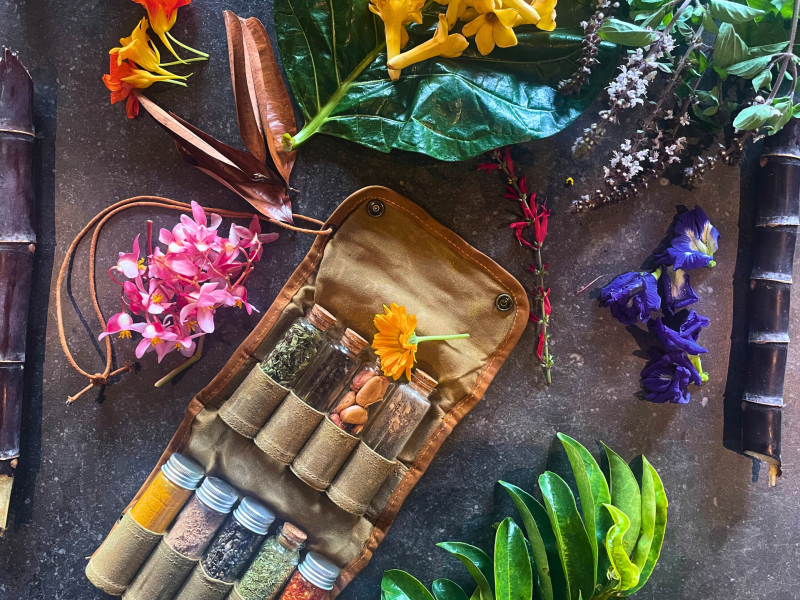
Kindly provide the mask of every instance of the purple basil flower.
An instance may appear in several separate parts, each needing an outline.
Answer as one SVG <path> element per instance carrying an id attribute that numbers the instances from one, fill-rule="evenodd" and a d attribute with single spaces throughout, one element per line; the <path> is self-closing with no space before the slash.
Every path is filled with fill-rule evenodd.
<path id="1" fill-rule="evenodd" d="M 708 318 L 697 314 L 694 310 L 690 310 L 686 319 L 677 331 L 664 325 L 661 318 L 649 319 L 648 328 L 656 334 L 667 353 L 679 351 L 692 355 L 697 355 L 709 352 L 697 343 L 700 331 L 710 323 Z"/>
<path id="2" fill-rule="evenodd" d="M 670 247 L 657 257 L 658 264 L 671 265 L 675 269 L 692 269 L 704 267 L 712 267 L 716 265 L 713 256 L 718 247 L 719 232 L 711 224 L 709 218 L 699 206 L 695 206 L 695 208 L 685 212 L 678 217 Z"/>
<path id="3" fill-rule="evenodd" d="M 687 388 L 692 383 L 699 386 L 702 382 L 700 374 L 683 351 L 666 352 L 641 372 L 641 382 L 646 391 L 645 398 L 649 401 L 656 403 L 663 403 L 667 402 L 679 404 L 687 404 L 690 400 L 690 395 Z"/>
<path id="4" fill-rule="evenodd" d="M 659 280 L 659 287 L 663 301 L 662 306 L 665 311 L 670 314 L 674 314 L 683 308 L 692 304 L 696 303 L 699 299 L 690 284 L 690 279 L 686 271 L 680 269 L 675 270 L 671 267 L 665 267 L 664 272 Z"/>
<path id="5" fill-rule="evenodd" d="M 657 288 L 657 281 L 655 275 L 645 272 L 630 272 L 619 276 L 601 290 L 600 305 L 604 307 L 610 307 L 612 316 L 625 325 L 631 325 L 648 319 L 651 312 L 659 310 L 661 303 Z"/>

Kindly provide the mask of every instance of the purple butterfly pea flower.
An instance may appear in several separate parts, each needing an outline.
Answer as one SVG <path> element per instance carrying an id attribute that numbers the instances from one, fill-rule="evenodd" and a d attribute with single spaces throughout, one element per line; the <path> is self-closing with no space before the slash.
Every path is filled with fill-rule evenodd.
<path id="1" fill-rule="evenodd" d="M 649 401 L 656 403 L 666 403 L 687 404 L 690 400 L 689 386 L 691 382 L 699 386 L 702 382 L 700 374 L 683 351 L 675 351 L 663 354 L 641 372 L 641 382 L 646 391 L 645 398 Z M 653 355 L 658 356 L 660 352 Z"/>
<path id="2" fill-rule="evenodd" d="M 699 298 L 691 287 L 689 275 L 684 270 L 680 269 L 676 270 L 671 267 L 665 267 L 663 276 L 659 279 L 659 287 L 663 301 L 662 306 L 667 313 L 674 314 L 683 308 L 697 302 Z"/>
<path id="3" fill-rule="evenodd" d="M 600 296 L 600 306 L 605 307 L 610 307 L 612 316 L 625 325 L 631 325 L 648 319 L 651 312 L 659 310 L 661 303 L 657 288 L 657 274 L 645 272 L 629 272 L 619 276 L 602 289 Z"/>
<path id="4" fill-rule="evenodd" d="M 659 265 L 671 265 L 675 269 L 692 269 L 704 267 L 712 267 L 716 265 L 713 256 L 718 247 L 719 233 L 711 223 L 707 215 L 698 205 L 695 208 L 685 212 L 678 217 L 670 247 L 656 257 Z"/>
<path id="5" fill-rule="evenodd" d="M 664 325 L 661 318 L 651 318 L 648 322 L 648 328 L 656 334 L 664 348 L 668 352 L 680 351 L 692 355 L 697 355 L 709 352 L 697 343 L 700 331 L 709 324 L 709 319 L 696 313 L 694 310 L 690 310 L 686 319 L 677 331 Z"/>

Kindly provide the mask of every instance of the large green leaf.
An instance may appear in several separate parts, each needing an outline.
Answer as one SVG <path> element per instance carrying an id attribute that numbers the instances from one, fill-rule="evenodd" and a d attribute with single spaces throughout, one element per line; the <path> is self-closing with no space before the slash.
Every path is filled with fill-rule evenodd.
<path id="1" fill-rule="evenodd" d="M 592 598 L 594 586 L 594 571 L 592 550 L 584 524 L 578 512 L 574 496 L 565 481 L 553 472 L 545 472 L 538 478 L 546 508 L 556 540 L 562 566 L 564 570 L 568 588 L 568 599 L 577 600 L 581 594 L 586 598 Z"/>
<path id="2" fill-rule="evenodd" d="M 629 529 L 630 521 L 624 513 L 611 504 L 605 504 L 615 524 L 609 529 L 606 540 L 606 547 L 611 563 L 612 569 L 609 576 L 617 582 L 615 590 L 621 592 L 632 588 L 637 585 L 640 577 L 639 570 L 630 560 L 624 546 L 624 537 Z"/>
<path id="3" fill-rule="evenodd" d="M 592 8 L 571 0 L 559 5 L 559 30 L 548 33 L 526 25 L 515 29 L 519 43 L 514 48 L 498 48 L 485 58 L 478 53 L 473 43 L 458 59 L 431 59 L 404 70 L 398 82 L 391 82 L 385 68 L 384 34 L 382 21 L 368 10 L 369 0 L 275 0 L 274 11 L 279 50 L 292 91 L 307 121 L 305 127 L 293 138 L 296 147 L 316 131 L 337 136 L 386 152 L 394 148 L 422 152 L 443 160 L 462 160 L 503 145 L 551 136 L 567 127 L 590 105 L 616 68 L 618 47 L 605 41 L 600 45 L 597 68 L 579 97 L 558 95 L 556 85 L 576 71 L 584 33 L 577 23 L 588 18 Z M 423 24 L 409 27 L 410 47 L 431 38 L 436 20 L 435 11 L 426 14 Z"/>
<path id="4" fill-rule="evenodd" d="M 661 479 L 653 466 L 643 457 L 643 462 L 644 468 L 650 472 L 654 486 L 656 510 L 654 528 L 654 532 L 647 559 L 643 568 L 642 567 L 638 584 L 627 592 L 626 595 L 632 594 L 642 588 L 649 578 L 659 558 L 663 542 L 667 522 L 668 502 L 664 487 Z"/>
<path id="5" fill-rule="evenodd" d="M 497 600 L 531 600 L 533 591 L 533 578 L 530 558 L 522 532 L 511 517 L 507 517 L 500 525 L 497 531 L 495 541 L 494 564 L 495 591 Z"/>
<path id="6" fill-rule="evenodd" d="M 457 584 L 451 580 L 442 578 L 433 581 L 431 588 L 434 596 L 436 600 L 468 600 L 468 597 L 462 588 Z"/>
<path id="7" fill-rule="evenodd" d="M 601 506 L 611 502 L 609 487 L 600 467 L 585 447 L 571 437 L 558 432 L 558 437 L 561 441 L 568 455 L 576 481 L 581 502 L 583 516 L 595 560 L 595 583 L 605 583 L 608 564 L 608 558 L 605 551 L 604 541 L 607 532 L 612 523 L 609 513 Z"/>
<path id="8" fill-rule="evenodd" d="M 655 488 L 651 470 L 645 464 L 645 459 L 642 455 L 637 462 L 635 472 L 641 466 L 641 475 L 636 479 L 640 482 L 641 494 L 641 527 L 638 541 L 631 556 L 631 560 L 637 567 L 641 571 L 646 563 L 654 535 L 656 515 L 656 505 Z"/>
<path id="9" fill-rule="evenodd" d="M 430 593 L 418 580 L 406 572 L 399 570 L 389 570 L 384 573 L 381 584 L 381 594 L 382 600 L 435 600 Z"/>
<path id="10" fill-rule="evenodd" d="M 566 595 L 566 582 L 556 541 L 546 509 L 532 496 L 517 486 L 501 481 L 500 483 L 509 493 L 522 518 L 531 547 L 534 563 L 537 570 L 539 594 L 543 600 L 562 600 Z"/>
<path id="11" fill-rule="evenodd" d="M 465 566 L 477 583 L 482 600 L 494 600 L 494 595 L 492 587 L 494 580 L 494 567 L 491 558 L 484 552 L 478 548 L 465 543 L 457 542 L 442 542 L 436 545 L 446 550 L 458 558 Z"/>
<path id="12" fill-rule="evenodd" d="M 623 511 L 630 521 L 630 525 L 624 537 L 623 542 L 626 553 L 630 555 L 638 539 L 641 523 L 641 493 L 635 477 L 628 465 L 621 457 L 604 444 L 605 449 L 609 464 L 610 478 L 611 502 L 615 507 Z"/>

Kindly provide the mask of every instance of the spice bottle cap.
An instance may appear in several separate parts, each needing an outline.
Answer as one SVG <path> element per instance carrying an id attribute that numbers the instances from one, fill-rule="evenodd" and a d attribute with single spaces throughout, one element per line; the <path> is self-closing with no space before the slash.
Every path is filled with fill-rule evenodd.
<path id="1" fill-rule="evenodd" d="M 229 512 L 239 497 L 236 491 L 233 487 L 223 480 L 215 477 L 207 477 L 196 492 L 197 498 L 207 506 L 217 512 L 225 514 Z"/>
<path id="2" fill-rule="evenodd" d="M 312 325 L 323 332 L 327 331 L 336 321 L 336 318 L 328 311 L 318 304 L 315 304 L 308 313 L 307 318 Z"/>
<path id="3" fill-rule="evenodd" d="M 329 560 L 320 554 L 312 551 L 307 554 L 303 562 L 299 565 L 298 570 L 304 578 L 314 585 L 324 590 L 331 590 L 341 570 Z"/>
<path id="4" fill-rule="evenodd" d="M 342 336 L 341 343 L 350 351 L 357 355 L 367 346 L 368 342 L 361 336 L 351 329 L 347 328 Z"/>
<path id="5" fill-rule="evenodd" d="M 430 392 L 438 385 L 438 381 L 420 369 L 416 369 L 412 375 L 412 381 L 416 383 L 424 388 Z"/>
<path id="6" fill-rule="evenodd" d="M 279 533 L 280 537 L 284 539 L 295 547 L 299 547 L 303 545 L 307 538 L 307 534 L 293 524 L 286 522 L 282 527 Z"/>
<path id="7" fill-rule="evenodd" d="M 173 483 L 187 490 L 195 490 L 205 474 L 203 468 L 196 462 L 178 453 L 173 453 L 161 469 L 164 476 Z"/>
<path id="8" fill-rule="evenodd" d="M 257 534 L 261 535 L 265 535 L 275 518 L 274 513 L 253 498 L 249 497 L 245 497 L 241 502 L 234 512 L 234 518 L 245 527 Z"/>

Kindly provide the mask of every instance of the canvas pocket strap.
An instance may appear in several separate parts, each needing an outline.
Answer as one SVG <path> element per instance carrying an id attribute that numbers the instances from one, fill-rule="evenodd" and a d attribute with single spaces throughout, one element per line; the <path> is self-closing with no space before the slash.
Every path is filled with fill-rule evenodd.
<path id="1" fill-rule="evenodd" d="M 352 514 L 363 515 L 366 511 L 375 495 L 394 468 L 395 461 L 389 461 L 375 452 L 362 442 L 358 446 L 353 454 L 336 477 L 327 491 L 329 498 L 342 509 Z"/>
<path id="2" fill-rule="evenodd" d="M 347 433 L 337 426 L 326 416 L 292 463 L 291 470 L 303 481 L 311 487 L 319 491 L 325 491 L 333 479 L 358 443 L 359 439 Z"/>
<path id="3" fill-rule="evenodd" d="M 324 414 L 310 407 L 292 391 L 287 396 L 257 435 L 255 439 L 256 445 L 267 454 L 283 464 L 290 464 L 324 417 Z"/>
<path id="4" fill-rule="evenodd" d="M 219 411 L 220 418 L 233 429 L 245 437 L 253 439 L 289 392 L 289 390 L 277 383 L 256 365 L 228 400 L 222 406 Z"/>
<path id="5" fill-rule="evenodd" d="M 232 589 L 234 584 L 215 579 L 206 574 L 202 564 L 197 564 L 190 576 L 186 581 L 175 600 L 224 600 Z"/>
<path id="6" fill-rule="evenodd" d="M 197 563 L 196 559 L 189 558 L 176 551 L 163 539 L 123 595 L 123 600 L 173 600 L 181 586 Z"/>

